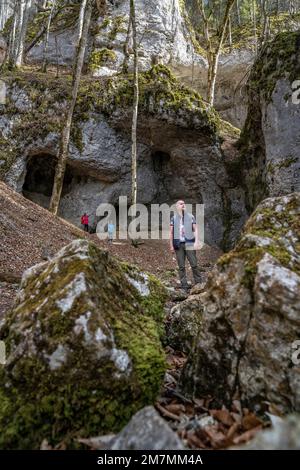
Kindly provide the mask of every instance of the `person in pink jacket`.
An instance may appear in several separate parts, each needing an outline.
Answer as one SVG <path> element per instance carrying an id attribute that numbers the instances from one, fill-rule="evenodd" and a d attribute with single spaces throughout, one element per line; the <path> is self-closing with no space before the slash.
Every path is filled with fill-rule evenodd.
<path id="1" fill-rule="evenodd" d="M 89 216 L 85 213 L 84 213 L 81 218 L 81 224 L 83 225 L 84 229 L 84 231 L 88 232 L 89 230 Z"/>

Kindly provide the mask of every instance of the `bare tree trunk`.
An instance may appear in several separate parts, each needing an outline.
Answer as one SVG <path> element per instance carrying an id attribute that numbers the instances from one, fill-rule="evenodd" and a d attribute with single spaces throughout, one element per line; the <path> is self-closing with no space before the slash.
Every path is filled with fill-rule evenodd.
<path id="1" fill-rule="evenodd" d="M 80 9 L 79 19 L 78 30 L 78 44 L 79 44 L 82 34 L 83 30 L 84 16 L 86 10 L 86 6 L 87 0 L 82 0 L 81 6 Z"/>
<path id="2" fill-rule="evenodd" d="M 46 34 L 44 46 L 43 57 L 43 61 L 42 70 L 45 74 L 47 71 L 47 55 L 49 39 L 50 29 L 51 23 L 53 16 L 54 10 L 56 6 L 56 0 L 52 0 L 52 4 L 47 23 L 46 30 Z"/>
<path id="3" fill-rule="evenodd" d="M 256 0 L 252 0 L 252 4 L 251 5 L 252 9 L 252 13 L 253 29 L 254 38 L 255 54 L 257 55 L 258 46 L 257 41 L 257 33 L 256 16 Z"/>
<path id="4" fill-rule="evenodd" d="M 126 39 L 124 45 L 123 49 L 124 53 L 123 71 L 123 72 L 125 75 L 128 71 L 129 53 L 129 45 L 131 30 L 131 15 L 130 13 L 128 24 Z"/>
<path id="5" fill-rule="evenodd" d="M 269 19 L 269 11 L 268 6 L 269 8 L 268 1 L 269 0 L 262 0 L 262 4 L 263 24 L 263 29 L 261 38 L 260 42 L 262 46 L 267 39 L 268 39 L 269 35 L 269 26 L 270 28 Z"/>
<path id="6" fill-rule="evenodd" d="M 16 45 L 17 24 L 18 22 L 18 6 L 16 1 L 15 0 L 12 25 L 9 37 L 9 43 L 7 56 L 7 60 L 9 69 L 13 68 L 14 66 L 14 60 Z"/>
<path id="7" fill-rule="evenodd" d="M 215 90 L 219 59 L 221 50 L 224 40 L 228 24 L 230 12 L 234 4 L 235 0 L 227 0 L 227 2 L 222 25 L 220 31 L 219 41 L 216 48 L 212 53 L 210 51 L 208 62 L 208 75 L 207 80 L 208 84 L 207 93 L 207 99 L 210 106 L 213 106 L 215 97 Z M 204 4 L 202 0 L 203 9 L 204 11 Z M 210 46 L 209 49 L 212 50 L 212 46 Z"/>
<path id="8" fill-rule="evenodd" d="M 237 22 L 238 26 L 241 26 L 241 22 L 240 7 L 240 0 L 237 0 L 236 2 L 236 6 Z"/>
<path id="9" fill-rule="evenodd" d="M 18 22 L 16 47 L 14 64 L 18 69 L 23 65 L 24 47 L 25 38 L 27 29 L 28 17 L 28 9 L 30 0 L 20 0 L 19 11 Z"/>
<path id="10" fill-rule="evenodd" d="M 133 107 L 132 130 L 132 162 L 131 166 L 132 174 L 132 183 L 131 204 L 135 205 L 137 201 L 137 123 L 138 115 L 139 93 L 139 85 L 138 80 L 139 76 L 138 65 L 138 56 L 137 33 L 136 27 L 135 4 L 135 0 L 130 0 L 130 12 L 132 28 L 133 43 L 134 57 L 134 94 Z"/>
<path id="11" fill-rule="evenodd" d="M 231 17 L 229 14 L 228 25 L 228 40 L 230 48 L 232 48 L 232 34 L 231 21 Z"/>
<path id="12" fill-rule="evenodd" d="M 49 210 L 54 214 L 57 214 L 59 206 L 68 155 L 70 136 L 73 114 L 77 98 L 80 82 L 85 53 L 88 37 L 89 28 L 91 20 L 92 8 L 92 4 L 93 0 L 87 0 L 84 18 L 82 34 L 81 36 L 76 55 L 76 59 L 73 73 L 72 96 L 69 108 L 66 114 L 66 121 L 62 131 L 61 137 L 60 148 L 58 156 L 58 161 L 56 167 L 53 189 Z"/>

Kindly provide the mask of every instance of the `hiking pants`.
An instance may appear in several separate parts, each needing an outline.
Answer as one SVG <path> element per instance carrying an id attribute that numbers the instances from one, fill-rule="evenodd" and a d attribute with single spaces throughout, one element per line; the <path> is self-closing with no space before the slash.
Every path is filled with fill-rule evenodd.
<path id="1" fill-rule="evenodd" d="M 186 274 L 186 270 L 185 266 L 186 258 L 187 257 L 189 262 L 192 269 L 194 280 L 196 284 L 201 282 L 201 277 L 197 263 L 196 250 L 186 250 L 185 244 L 186 243 L 182 242 L 177 250 L 175 250 L 178 265 L 179 269 L 179 276 L 182 288 L 187 288 L 188 286 Z"/>

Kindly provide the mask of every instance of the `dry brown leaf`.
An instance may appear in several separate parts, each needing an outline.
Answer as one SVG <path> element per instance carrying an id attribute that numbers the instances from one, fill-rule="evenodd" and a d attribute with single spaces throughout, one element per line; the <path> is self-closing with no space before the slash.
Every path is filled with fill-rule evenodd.
<path id="1" fill-rule="evenodd" d="M 243 417 L 242 421 L 242 425 L 245 430 L 249 430 L 263 424 L 261 419 L 260 419 L 255 415 L 252 413 L 250 413 Z"/>
<path id="2" fill-rule="evenodd" d="M 220 432 L 218 427 L 216 426 L 208 426 L 204 428 L 204 431 L 209 438 L 211 442 L 212 447 L 214 448 L 218 448 L 223 447 L 226 441 L 226 436 L 221 432 Z"/>
<path id="3" fill-rule="evenodd" d="M 231 415 L 235 422 L 239 423 L 240 425 L 242 422 L 242 417 L 241 415 L 237 413 L 231 412 Z"/>
<path id="4" fill-rule="evenodd" d="M 157 402 L 156 401 L 155 407 L 159 410 L 162 415 L 176 421 L 180 421 L 180 417 L 179 416 L 175 414 L 170 412 L 162 406 Z"/>
<path id="5" fill-rule="evenodd" d="M 254 437 L 256 433 L 262 429 L 262 426 L 258 426 L 258 427 L 252 429 L 245 432 L 239 436 L 238 436 L 233 439 L 233 443 L 236 444 L 245 443 L 247 442 Z"/>
<path id="6" fill-rule="evenodd" d="M 206 448 L 206 446 L 198 436 L 193 432 L 194 433 L 188 433 L 187 438 L 187 442 L 188 440 L 189 447 L 200 448 Z"/>
<path id="7" fill-rule="evenodd" d="M 165 407 L 163 407 L 172 413 L 179 414 L 186 412 L 185 411 L 185 406 L 183 404 L 179 404 L 171 403 L 172 404 L 165 405 Z"/>
<path id="8" fill-rule="evenodd" d="M 210 410 L 210 414 L 216 419 L 225 425 L 229 427 L 234 423 L 234 421 L 230 413 L 227 409 L 224 409 L 220 410 Z"/>
<path id="9" fill-rule="evenodd" d="M 228 431 L 227 436 L 226 436 L 229 441 L 232 441 L 236 433 L 240 428 L 240 424 L 238 422 L 234 422 Z"/>

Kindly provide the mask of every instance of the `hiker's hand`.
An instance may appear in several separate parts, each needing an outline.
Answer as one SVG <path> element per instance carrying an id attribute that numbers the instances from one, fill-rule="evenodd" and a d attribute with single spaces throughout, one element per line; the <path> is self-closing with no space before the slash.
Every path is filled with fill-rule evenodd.
<path id="1" fill-rule="evenodd" d="M 200 250 L 201 249 L 201 245 L 198 241 L 194 243 L 194 250 Z"/>
<path id="2" fill-rule="evenodd" d="M 170 250 L 173 254 L 175 251 L 175 250 L 173 246 L 170 246 Z"/>

